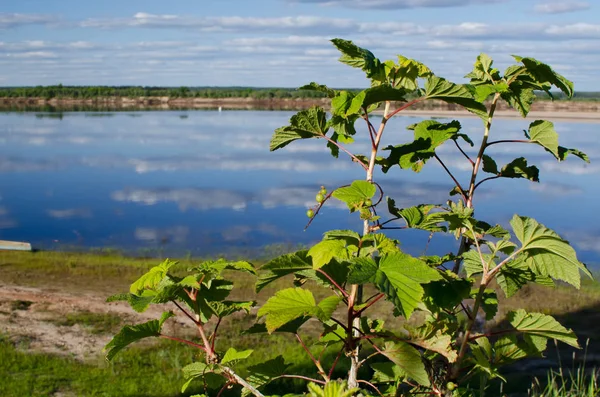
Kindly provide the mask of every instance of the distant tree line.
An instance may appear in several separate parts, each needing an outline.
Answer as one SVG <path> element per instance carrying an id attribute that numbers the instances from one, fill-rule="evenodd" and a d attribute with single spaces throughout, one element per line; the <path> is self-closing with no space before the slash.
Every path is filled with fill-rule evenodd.
<path id="1" fill-rule="evenodd" d="M 61 84 L 50 86 L 22 87 L 0 87 L 0 97 L 7 98 L 23 97 L 32 98 L 43 98 L 47 99 L 58 98 L 92 99 L 102 97 L 122 97 L 126 98 L 147 97 L 194 98 L 252 98 L 256 99 L 285 98 L 323 98 L 325 94 L 317 91 L 307 90 L 298 90 L 290 88 L 261 88 L 239 87 L 160 87 L 138 86 L 64 86 Z"/>
<path id="2" fill-rule="evenodd" d="M 90 99 L 102 97 L 121 97 L 125 98 L 148 97 L 193 98 L 242 98 L 265 99 L 300 98 L 322 98 L 326 95 L 320 91 L 306 90 L 299 90 L 291 88 L 267 88 L 245 87 L 183 87 L 127 86 L 65 86 L 60 84 L 51 86 L 21 87 L 0 87 L 0 98 L 41 98 L 48 99 L 59 98 Z M 600 100 L 600 92 L 576 92 L 574 96 L 575 100 L 589 100 L 593 101 Z M 542 92 L 537 93 L 538 99 L 550 99 L 546 93 Z M 552 93 L 555 99 L 566 99 L 562 93 Z"/>

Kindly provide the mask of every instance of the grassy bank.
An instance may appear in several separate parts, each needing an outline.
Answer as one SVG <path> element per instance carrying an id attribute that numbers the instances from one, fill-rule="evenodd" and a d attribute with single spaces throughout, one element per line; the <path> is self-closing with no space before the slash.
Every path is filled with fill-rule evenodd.
<path id="1" fill-rule="evenodd" d="M 0 383 L 0 396 L 181 396 L 203 391 L 201 384 L 186 394 L 179 393 L 182 382 L 181 368 L 199 358 L 196 351 L 173 342 L 156 340 L 140 344 L 127 350 L 110 364 L 102 359 L 101 348 L 122 325 L 142 321 L 131 311 L 97 311 L 108 306 L 103 301 L 107 296 L 127 290 L 131 282 L 157 263 L 158 259 L 125 257 L 113 252 L 98 254 L 47 252 L 28 253 L 0 252 L 0 289 L 15 286 L 39 291 L 39 296 L 59 298 L 40 301 L 5 295 L 0 305 L 1 326 L 13 324 L 37 324 L 41 327 L 52 327 L 63 334 L 83 335 L 94 342 L 87 345 L 88 352 L 83 359 L 66 348 L 52 355 L 37 347 L 41 336 L 34 332 L 27 335 L 0 331 L 0 377 L 7 380 Z M 495 324 L 501 324 L 506 312 L 518 308 L 555 315 L 566 326 L 574 329 L 583 345 L 590 338 L 587 354 L 588 367 L 600 366 L 600 347 L 596 336 L 600 334 L 600 286 L 595 282 L 586 282 L 580 291 L 560 286 L 554 290 L 534 286 L 525 288 L 513 298 L 502 300 Z M 294 372 L 316 376 L 309 360 L 290 335 L 265 336 L 261 335 L 240 335 L 256 321 L 253 316 L 241 316 L 223 324 L 219 350 L 225 350 L 231 343 L 238 349 L 255 349 L 247 366 L 283 353 L 296 368 Z M 561 356 L 564 363 L 571 360 L 573 350 L 561 345 L 556 349 L 550 349 L 547 358 L 523 361 L 505 371 L 510 383 L 503 390 L 512 395 L 523 395 L 532 384 L 532 375 L 538 376 L 543 384 L 549 368 L 556 368 Z M 289 285 L 290 280 L 285 280 L 256 296 L 253 290 L 253 278 L 237 278 L 233 298 L 256 299 L 263 303 L 278 286 Z M 273 394 L 278 390 L 301 390 L 302 383 L 273 384 Z M 171 330 L 176 335 L 189 335 L 194 331 L 176 322 Z M 397 322 L 384 306 L 380 314 L 392 328 Z M 309 326 L 305 333 L 308 345 L 317 337 L 317 328 Z M 188 258 L 180 260 L 180 269 L 188 268 L 199 260 Z M 578 351 L 575 362 L 578 367 L 584 355 Z M 312 346 L 313 354 L 321 354 L 320 346 Z M 318 295 L 325 296 L 324 290 L 314 287 Z M 341 376 L 345 370 L 342 364 L 338 369 Z M 334 355 L 335 351 L 325 351 L 325 355 Z M 244 374 L 245 366 L 239 371 Z"/>

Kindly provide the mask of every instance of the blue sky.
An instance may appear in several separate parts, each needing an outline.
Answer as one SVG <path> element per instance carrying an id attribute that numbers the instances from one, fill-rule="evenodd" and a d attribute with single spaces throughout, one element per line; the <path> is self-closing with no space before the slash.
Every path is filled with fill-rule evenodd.
<path id="1" fill-rule="evenodd" d="M 298 86 L 313 81 L 338 87 L 360 87 L 367 83 L 360 73 L 337 62 L 338 55 L 328 40 L 335 37 L 350 39 L 372 51 L 381 59 L 391 59 L 400 54 L 425 62 L 438 74 L 460 82 L 480 52 L 491 54 L 499 67 L 509 66 L 511 54 L 533 56 L 549 64 L 575 82 L 578 90 L 600 90 L 600 0 L 243 0 L 142 0 L 101 1 L 47 0 L 0 0 L 0 85 L 94 84 L 123 85 Z"/>

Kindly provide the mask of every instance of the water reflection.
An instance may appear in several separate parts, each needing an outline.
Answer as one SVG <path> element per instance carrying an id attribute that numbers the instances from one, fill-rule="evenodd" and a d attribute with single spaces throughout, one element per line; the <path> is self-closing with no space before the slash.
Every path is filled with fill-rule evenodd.
<path id="1" fill-rule="evenodd" d="M 360 225 L 355 215 L 349 215 L 344 205 L 332 200 L 305 233 L 305 208 L 314 205 L 314 196 L 321 185 L 333 188 L 363 177 L 361 170 L 347 158 L 333 159 L 322 141 L 295 142 L 282 151 L 268 153 L 268 144 L 273 130 L 287 122 L 292 112 L 224 111 L 102 112 L 96 113 L 85 112 L 41 113 L 2 113 L 0 127 L 0 239 L 31 241 L 37 247 L 51 248 L 65 244 L 81 247 L 108 246 L 131 250 L 159 248 L 181 254 L 189 251 L 199 254 L 243 252 L 275 244 L 290 246 L 316 241 L 327 226 L 357 229 Z M 523 154 L 541 169 L 540 185 L 521 180 L 495 181 L 483 186 L 477 198 L 478 217 L 505 225 L 518 207 L 522 215 L 533 216 L 572 239 L 581 251 L 581 259 L 593 263 L 600 263 L 600 234 L 592 216 L 599 190 L 596 174 L 600 173 L 600 145 L 595 124 L 555 123 L 564 146 L 581 148 L 591 156 L 592 164 L 585 164 L 572 157 L 560 164 L 538 147 L 531 145 L 493 146 L 489 149 L 500 167 Z M 383 189 L 403 207 L 423 202 L 444 203 L 452 186 L 442 169 L 432 161 L 419 175 L 395 168 L 381 178 Z M 471 166 L 452 144 L 440 147 L 439 155 L 461 181 L 467 178 Z M 420 120 L 410 117 L 391 120 L 383 146 L 407 142 L 411 136 L 405 127 Z M 529 122 L 521 120 L 497 120 L 494 139 L 521 139 Z M 422 253 L 428 238 L 427 234 L 398 232 L 405 249 L 413 253 Z M 429 253 L 443 253 L 455 244 L 454 238 L 435 236 Z M 476 119 L 462 119 L 463 129 L 476 141 L 481 132 L 481 122 Z M 358 136 L 353 150 L 366 153 L 370 145 L 366 136 Z M 470 156 L 476 156 L 474 148 L 464 147 Z"/>

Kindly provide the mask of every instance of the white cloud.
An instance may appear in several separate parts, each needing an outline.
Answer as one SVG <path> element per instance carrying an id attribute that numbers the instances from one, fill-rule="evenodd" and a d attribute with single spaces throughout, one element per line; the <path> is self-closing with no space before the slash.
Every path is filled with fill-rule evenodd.
<path id="1" fill-rule="evenodd" d="M 85 218 L 91 218 L 92 214 L 91 210 L 84 208 L 69 208 L 71 209 L 51 210 L 46 211 L 49 217 L 57 219 L 62 219 Z"/>
<path id="2" fill-rule="evenodd" d="M 38 24 L 45 25 L 52 24 L 56 23 L 58 19 L 55 16 L 49 15 L 29 14 L 13 13 L 0 13 L 0 29 L 5 29 L 14 28 L 26 25 L 33 25 Z"/>
<path id="3" fill-rule="evenodd" d="M 586 10 L 590 8 L 590 3 L 586 1 L 575 1 L 573 0 L 567 1 L 559 1 L 543 2 L 535 5 L 534 10 L 539 13 L 546 14 L 553 14 L 566 13 L 578 11 Z"/>
<path id="4" fill-rule="evenodd" d="M 184 211 L 191 208 L 200 210 L 219 209 L 223 209 L 244 210 L 247 205 L 247 199 L 241 194 L 226 190 L 189 188 L 179 189 L 166 189 L 128 189 L 112 192 L 111 197 L 114 201 L 138 203 L 146 205 L 155 205 L 162 202 L 172 202 L 176 203 L 181 211 Z"/>
<path id="5" fill-rule="evenodd" d="M 354 8 L 390 9 L 428 8 L 436 8 L 457 7 L 478 4 L 486 4 L 500 2 L 504 0 L 371 0 L 367 1 L 363 0 L 291 0 L 291 2 L 298 3 L 307 3 L 320 4 L 326 6 L 344 6 Z"/>

